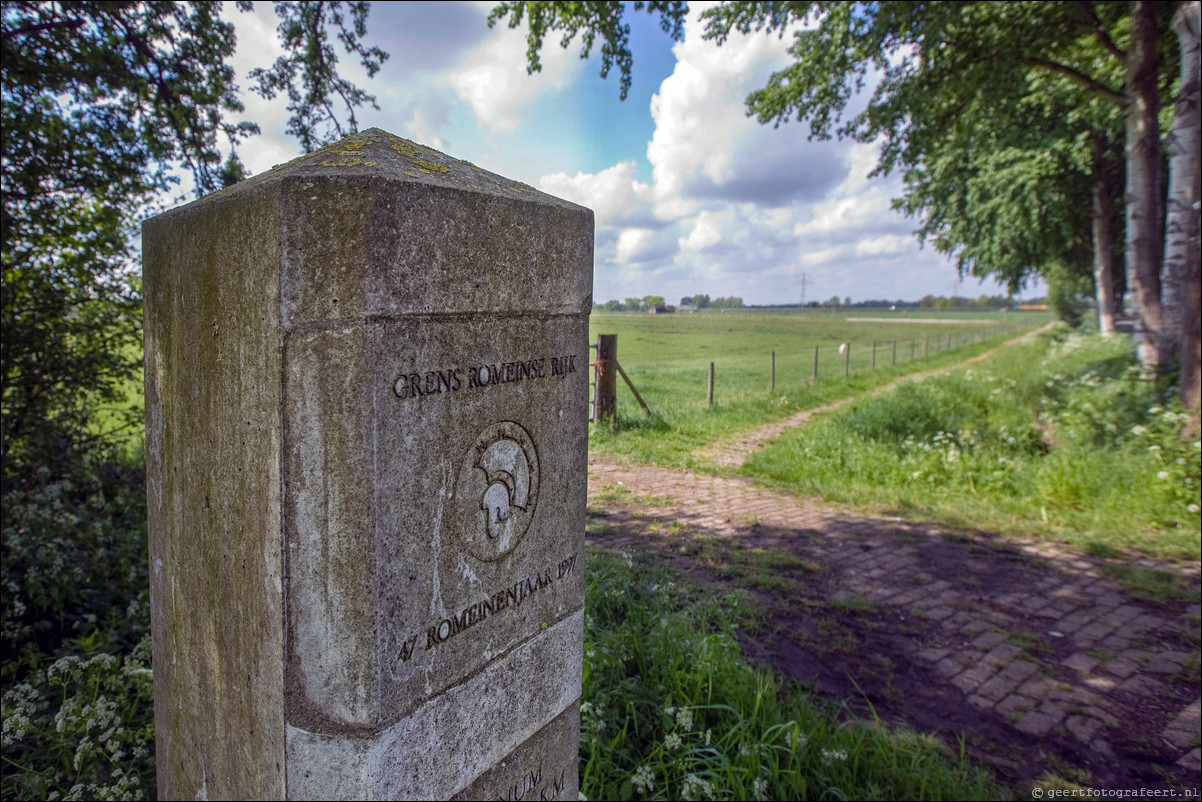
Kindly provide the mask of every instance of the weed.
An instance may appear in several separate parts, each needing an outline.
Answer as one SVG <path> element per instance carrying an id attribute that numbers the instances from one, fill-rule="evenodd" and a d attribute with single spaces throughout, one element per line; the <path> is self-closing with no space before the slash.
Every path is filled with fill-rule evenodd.
<path id="1" fill-rule="evenodd" d="M 1137 565 L 1121 564 L 1103 566 L 1102 571 L 1117 580 L 1133 596 L 1142 600 L 1161 605 L 1196 598 L 1196 592 L 1192 591 L 1184 578 L 1159 570 Z"/>
<path id="2" fill-rule="evenodd" d="M 863 596 L 858 594 L 852 594 L 850 595 L 838 596 L 830 599 L 829 604 L 833 609 L 854 613 L 873 613 L 877 612 L 876 606 Z"/>
<path id="3" fill-rule="evenodd" d="M 605 506 L 622 505 L 630 503 L 634 496 L 633 490 L 620 483 L 614 484 L 603 484 L 597 490 L 590 494 L 593 502 L 603 507 Z"/>

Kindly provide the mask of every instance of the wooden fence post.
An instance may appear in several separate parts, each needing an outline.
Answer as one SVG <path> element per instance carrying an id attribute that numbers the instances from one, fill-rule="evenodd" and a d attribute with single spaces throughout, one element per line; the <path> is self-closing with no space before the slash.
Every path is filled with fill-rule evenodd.
<path id="1" fill-rule="evenodd" d="M 892 343 L 892 364 L 895 365 L 897 364 L 897 342 L 895 339 Z"/>
<path id="2" fill-rule="evenodd" d="M 710 361 L 708 371 L 707 394 L 707 406 L 711 408 L 713 404 L 714 382 L 714 363 Z"/>
<path id="3" fill-rule="evenodd" d="M 597 421 L 612 421 L 616 415 L 616 381 L 617 375 L 616 362 L 617 334 L 599 334 L 597 344 L 597 366 L 594 406 Z"/>
<path id="4" fill-rule="evenodd" d="M 872 347 L 870 367 L 871 369 L 875 369 L 876 365 L 876 349 L 877 343 L 874 339 L 872 342 Z"/>
<path id="5" fill-rule="evenodd" d="M 774 391 L 775 387 L 775 352 L 771 351 L 770 368 L 770 391 Z"/>
<path id="6" fill-rule="evenodd" d="M 849 375 L 849 367 L 851 347 L 851 343 L 848 341 L 847 346 L 845 353 L 845 366 L 844 375 L 845 377 Z"/>
<path id="7" fill-rule="evenodd" d="M 818 365 L 819 347 L 815 345 L 814 352 L 812 375 L 812 382 L 816 383 L 818 376 Z"/>

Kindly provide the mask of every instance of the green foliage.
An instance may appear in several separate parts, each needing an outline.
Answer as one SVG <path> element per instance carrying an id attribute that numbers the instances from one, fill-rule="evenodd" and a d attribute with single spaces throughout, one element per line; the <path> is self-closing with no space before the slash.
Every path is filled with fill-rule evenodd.
<path id="1" fill-rule="evenodd" d="M 819 707 L 806 693 L 765 670 L 752 669 L 742 658 L 736 635 L 745 614 L 735 595 L 718 600 L 694 597 L 665 574 L 650 571 L 633 558 L 593 554 L 589 558 L 580 764 L 582 795 L 589 799 L 882 799 L 999 798 L 1001 791 L 990 777 L 932 739 L 866 722 L 840 720 L 842 711 Z"/>
<path id="2" fill-rule="evenodd" d="M 666 302 L 663 296 L 657 296 L 647 295 L 642 300 L 642 308 L 646 310 L 651 310 L 658 306 L 664 306 Z"/>
<path id="3" fill-rule="evenodd" d="M 1072 267 L 1059 263 L 1053 263 L 1044 267 L 1044 275 L 1048 285 L 1048 303 L 1058 318 L 1072 328 L 1080 327 L 1086 313 L 1091 308 L 1090 299 L 1094 294 L 1094 285 L 1090 275 Z"/>
<path id="4" fill-rule="evenodd" d="M 836 501 L 883 506 L 890 510 L 943 518 L 959 524 L 1056 537 L 1090 548 L 1132 549 L 1174 559 L 1197 559 L 1202 550 L 1199 541 L 1199 442 L 1181 437 L 1187 416 L 1172 406 L 1169 393 L 1141 380 L 1127 342 L 1062 332 L 1037 344 L 1009 350 L 983 367 L 940 376 L 862 401 L 786 437 L 750 457 L 746 472 Z"/>
<path id="5" fill-rule="evenodd" d="M 26 476 L 6 474 L 2 500 L 5 513 L 0 528 L 3 547 L 3 608 L 2 641 L 4 660 L 0 673 L 6 683 L 21 677 L 73 649 L 74 638 L 97 637 L 103 648 L 122 651 L 132 648 L 149 628 L 146 541 L 145 492 L 141 466 L 115 457 L 105 460 L 66 449 L 55 463 L 39 466 Z"/>
<path id="6" fill-rule="evenodd" d="M 251 123 L 229 123 L 228 114 L 242 111 L 233 69 L 234 31 L 216 2 L 13 2 L 0 7 L 2 162 L 2 234 L 0 424 L 3 562 L 2 664 L 0 674 L 10 691 L 4 697 L 3 795 L 7 798 L 141 798 L 154 793 L 150 706 L 145 496 L 137 443 L 141 414 L 141 365 L 141 290 L 134 249 L 137 225 L 178 181 L 175 168 L 189 170 L 198 196 L 247 177 L 235 152 L 223 160 L 220 143 L 236 144 L 259 129 Z M 286 53 L 272 68 L 255 72 L 260 94 L 288 91 L 292 130 L 310 150 L 344 133 L 332 106 L 339 99 L 355 130 L 354 109 L 372 99 L 339 77 L 329 37 L 337 38 L 373 74 L 386 54 L 361 46 L 367 3 L 349 3 L 349 19 L 336 3 L 276 3 Z"/>
<path id="7" fill-rule="evenodd" d="M 627 4 L 610 2 L 604 0 L 563 2 L 559 0 L 536 0 L 532 2 L 503 2 L 495 6 L 488 19 L 490 28 L 509 15 L 509 28 L 517 28 L 524 18 L 528 20 L 527 53 L 528 74 L 542 70 L 539 55 L 543 38 L 548 31 L 563 30 L 561 45 L 566 48 L 577 35 L 581 36 L 581 58 L 588 58 L 598 34 L 602 37 L 601 56 L 601 76 L 605 78 L 616 61 L 620 69 L 621 99 L 626 98 L 631 82 L 632 57 L 629 48 L 629 26 L 621 22 Z M 660 14 L 662 30 L 676 41 L 683 41 L 683 22 L 689 4 L 680 0 L 635 0 L 630 6 L 636 11 L 645 10 L 651 14 Z"/>
<path id="8" fill-rule="evenodd" d="M 350 14 L 349 27 L 340 2 L 275 2 L 275 10 L 281 21 L 277 30 L 286 52 L 269 68 L 255 68 L 249 76 L 257 81 L 256 92 L 269 100 L 280 91 L 286 92 L 289 99 L 288 109 L 291 113 L 286 132 L 297 137 L 303 149 L 307 153 L 358 130 L 354 109 L 367 103 L 378 109 L 375 98 L 336 73 L 337 55 L 329 40 L 330 32 L 342 43 L 349 54 L 358 54 L 369 78 L 376 74 L 389 55 L 377 47 L 366 48 L 360 41 L 366 33 L 366 21 L 370 4 L 366 2 L 347 2 Z M 349 120 L 345 130 L 333 108 L 341 100 Z M 247 10 L 251 4 L 244 2 L 239 4 Z"/>

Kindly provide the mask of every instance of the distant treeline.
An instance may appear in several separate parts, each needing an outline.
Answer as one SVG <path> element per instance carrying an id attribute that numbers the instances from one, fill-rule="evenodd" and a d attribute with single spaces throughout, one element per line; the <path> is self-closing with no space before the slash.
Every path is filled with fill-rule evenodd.
<path id="1" fill-rule="evenodd" d="M 1030 304 L 1045 303 L 1045 299 L 1021 300 L 1001 295 L 993 296 L 982 295 L 975 299 L 959 297 L 934 296 L 928 294 L 918 301 L 872 299 L 853 303 L 849 296 L 841 300 L 836 295 L 823 302 L 813 301 L 806 304 L 806 308 L 852 308 L 875 309 L 885 308 L 908 309 L 964 310 L 996 310 L 1016 307 L 1021 304 Z M 797 308 L 798 304 L 780 304 L 778 305 L 765 305 L 757 308 Z"/>
<path id="2" fill-rule="evenodd" d="M 596 303 L 593 307 L 595 311 L 650 311 L 657 308 L 669 309 L 663 296 L 646 296 L 642 298 L 626 298 L 624 302 L 612 299 L 603 303 Z M 706 293 L 683 297 L 680 301 L 680 308 L 700 309 L 705 308 L 744 308 L 743 298 L 734 296 L 712 299 Z"/>

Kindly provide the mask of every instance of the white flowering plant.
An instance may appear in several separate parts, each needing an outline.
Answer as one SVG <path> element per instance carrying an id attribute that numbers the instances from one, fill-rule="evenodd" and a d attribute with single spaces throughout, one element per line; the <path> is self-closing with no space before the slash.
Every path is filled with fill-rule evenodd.
<path id="1" fill-rule="evenodd" d="M 134 800 L 154 798 L 155 782 L 152 672 L 150 668 L 150 639 L 148 635 L 124 659 L 105 652 L 61 657 L 3 693 L 3 753 L 5 760 L 3 795 L 5 799 Z"/>

